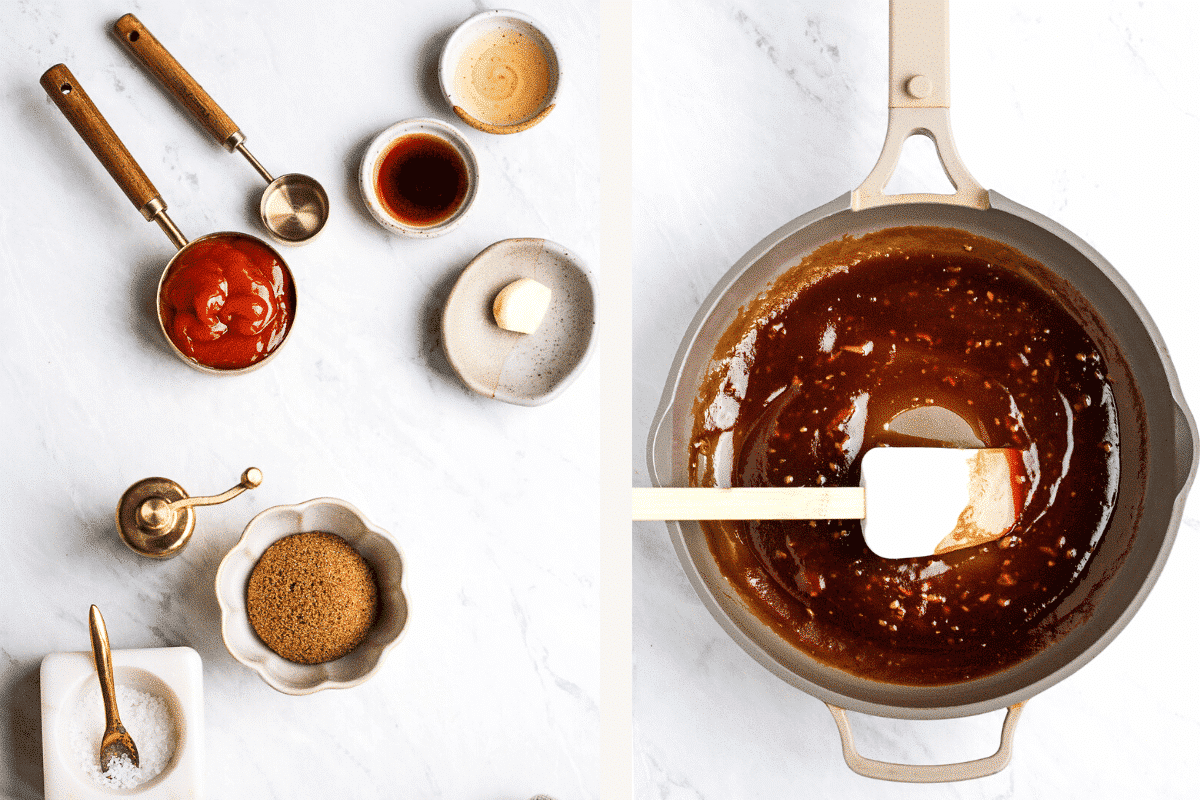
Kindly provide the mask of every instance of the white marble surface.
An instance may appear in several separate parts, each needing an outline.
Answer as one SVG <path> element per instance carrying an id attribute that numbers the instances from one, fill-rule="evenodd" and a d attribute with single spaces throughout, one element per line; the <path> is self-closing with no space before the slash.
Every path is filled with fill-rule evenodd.
<path id="1" fill-rule="evenodd" d="M 661 524 L 634 525 L 634 796 L 667 800 L 806 797 L 866 798 L 1195 797 L 1192 757 L 1200 737 L 1200 698 L 1195 681 L 1195 572 L 1200 566 L 1200 500 L 1193 498 L 1164 573 L 1134 621 L 1091 664 L 1029 702 L 1016 734 L 1014 763 L 998 776 L 956 785 L 902 786 L 859 778 L 844 765 L 834 724 L 824 705 L 774 677 L 739 649 L 709 615 L 684 577 Z M 887 3 L 647 0 L 634 5 L 634 236 L 633 472 L 635 485 L 648 484 L 643 443 L 676 348 L 696 308 L 723 273 L 762 237 L 789 220 L 857 186 L 876 162 L 886 125 Z M 1134 287 L 1165 336 L 1193 410 L 1200 401 L 1200 356 L 1194 350 L 1195 303 L 1200 287 L 1192 244 L 1197 213 L 1197 60 L 1193 34 L 1200 21 L 1194 4 L 1158 2 L 951 3 L 952 121 L 959 152 L 980 183 L 1058 221 L 1103 252 Z M 872 757 L 917 762 L 981 757 L 996 749 L 1001 711 L 979 718 L 931 723 L 901 722 L 851 715 L 860 750 Z M 929 174 L 910 162 L 905 177 L 920 182 Z"/>
<path id="2" fill-rule="evenodd" d="M 436 87 L 436 53 L 455 25 L 492 4 L 455 0 L 334 4 L 297 0 L 96 3 L 66 0 L 14 0 L 0 6 L 0 141 L 0 415 L 0 798 L 19 800 L 43 795 L 37 669 L 48 652 L 88 649 L 87 606 L 100 604 L 115 648 L 189 645 L 204 659 L 208 797 L 403 797 L 523 800 L 541 791 L 560 799 L 599 797 L 599 598 L 597 521 L 599 371 L 594 363 L 559 399 L 537 409 L 507 405 L 470 393 L 449 370 L 438 341 L 440 310 L 454 279 L 476 253 L 501 238 L 545 236 L 577 252 L 604 279 L 598 259 L 598 26 L 596 4 L 585 0 L 513 0 L 512 5 L 552 28 L 566 69 L 558 106 L 543 124 L 515 136 L 490 136 L 461 126 L 482 164 L 481 192 L 464 225 L 442 239 L 406 241 L 383 230 L 366 214 L 355 185 L 360 156 L 374 134 L 403 117 L 429 116 L 458 123 Z M 163 92 L 108 32 L 113 20 L 134 11 L 243 129 L 250 149 L 269 170 L 309 172 L 332 196 L 333 218 L 316 242 L 283 251 L 297 277 L 300 298 L 295 333 L 276 361 L 250 375 L 224 379 L 194 372 L 170 355 L 153 318 L 153 288 L 173 249 L 157 227 L 141 218 L 37 84 L 44 69 L 65 61 L 159 189 L 176 223 L 190 236 L 230 229 L 256 234 L 260 179 L 242 159 L 221 149 Z M 217 564 L 255 512 L 319 496 L 344 498 L 396 538 L 407 558 L 411 626 L 380 672 L 362 687 L 296 698 L 277 693 L 230 657 L 221 643 L 213 584 Z M 196 495 L 223 492 L 252 464 L 266 474 L 262 487 L 225 505 L 199 510 L 194 542 L 174 561 L 150 562 L 127 550 L 116 536 L 112 512 L 124 488 L 143 477 L 165 474 Z"/>

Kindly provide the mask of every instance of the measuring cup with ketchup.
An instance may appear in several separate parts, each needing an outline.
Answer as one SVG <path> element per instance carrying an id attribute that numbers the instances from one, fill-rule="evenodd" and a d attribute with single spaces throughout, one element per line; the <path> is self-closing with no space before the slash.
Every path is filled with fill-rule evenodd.
<path id="1" fill-rule="evenodd" d="M 291 271 L 275 249 L 251 235 L 235 232 L 212 233 L 189 242 L 166 214 L 166 203 L 66 66 L 60 63 L 42 74 L 41 85 L 142 215 L 158 224 L 178 249 L 164 270 L 157 290 L 157 309 L 160 326 L 173 351 L 190 366 L 205 373 L 240 374 L 260 367 L 276 355 L 290 332 L 296 309 L 296 291 Z"/>

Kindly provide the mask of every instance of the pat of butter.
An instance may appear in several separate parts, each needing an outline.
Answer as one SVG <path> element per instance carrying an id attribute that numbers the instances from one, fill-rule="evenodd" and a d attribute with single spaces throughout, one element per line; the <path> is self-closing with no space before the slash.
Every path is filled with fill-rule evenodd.
<path id="1" fill-rule="evenodd" d="M 551 296 L 550 288 L 530 278 L 521 278 L 505 286 L 496 297 L 493 304 L 493 312 L 496 323 L 503 329 L 528 334 L 535 332 L 540 325 L 549 307 Z"/>

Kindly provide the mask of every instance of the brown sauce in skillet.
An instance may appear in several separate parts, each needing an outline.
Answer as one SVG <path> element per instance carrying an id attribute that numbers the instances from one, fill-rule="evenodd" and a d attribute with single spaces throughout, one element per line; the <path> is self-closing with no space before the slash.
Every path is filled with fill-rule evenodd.
<path id="1" fill-rule="evenodd" d="M 1025 503 L 1013 532 L 999 542 L 927 558 L 885 561 L 866 549 L 858 521 L 768 521 L 704 524 L 711 548 L 726 577 L 762 618 L 798 647 L 822 662 L 872 679 L 910 685 L 951 683 L 990 674 L 1020 662 L 1062 632 L 1045 623 L 1059 601 L 1077 585 L 1113 512 L 1118 482 L 1117 411 L 1101 353 L 1075 318 L 1030 276 L 1041 266 L 1001 244 L 949 229 L 905 227 L 836 242 L 818 250 L 742 313 L 723 338 L 695 407 L 692 483 L 755 486 L 857 486 L 861 457 L 871 447 L 931 444 L 888 429 L 896 415 L 921 407 L 940 407 L 958 414 L 983 446 L 1020 448 L 1024 453 Z"/>

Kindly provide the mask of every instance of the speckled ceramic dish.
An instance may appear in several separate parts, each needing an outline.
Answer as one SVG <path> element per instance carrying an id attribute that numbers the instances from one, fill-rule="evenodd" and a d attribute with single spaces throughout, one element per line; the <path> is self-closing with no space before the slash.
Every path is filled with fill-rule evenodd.
<path id="1" fill-rule="evenodd" d="M 384 657 L 399 641 L 408 621 L 408 604 L 402 585 L 404 571 L 402 554 L 387 532 L 371 524 L 357 509 L 342 500 L 322 498 L 295 505 L 276 506 L 263 511 L 251 520 L 237 545 L 225 556 L 216 575 L 216 592 L 221 611 L 222 634 L 227 649 L 236 660 L 256 671 L 267 684 L 285 694 L 302 695 L 330 688 L 348 688 L 363 683 L 380 668 Z M 268 648 L 253 630 L 247 614 L 246 595 L 250 573 L 270 544 L 288 535 L 313 531 L 326 531 L 344 538 L 373 568 L 378 589 L 379 615 L 364 641 L 346 656 L 323 664 L 307 665 L 288 661 Z"/>
<path id="2" fill-rule="evenodd" d="M 484 396 L 528 407 L 545 403 L 559 395 L 577 376 L 594 350 L 595 293 L 590 272 L 579 258 L 562 246 L 543 239 L 527 238 L 502 240 L 482 251 L 463 271 L 448 298 L 443 315 L 442 336 L 445 353 L 455 371 L 468 387 Z M 551 289 L 550 307 L 537 330 L 529 335 L 500 329 L 493 316 L 492 305 L 497 294 L 508 284 L 520 278 L 531 278 Z"/>

